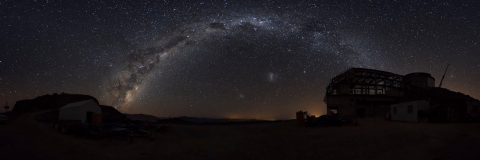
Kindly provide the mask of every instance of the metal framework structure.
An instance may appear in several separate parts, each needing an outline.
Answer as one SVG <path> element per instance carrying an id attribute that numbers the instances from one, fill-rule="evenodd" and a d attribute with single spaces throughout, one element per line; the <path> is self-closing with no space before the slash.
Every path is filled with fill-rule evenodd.
<path id="1" fill-rule="evenodd" d="M 395 96 L 401 96 L 402 86 L 403 77 L 404 76 L 388 72 L 376 70 L 360 68 L 351 68 L 345 72 L 333 78 L 327 88 L 327 92 L 326 96 L 345 95 L 372 95 Z"/>

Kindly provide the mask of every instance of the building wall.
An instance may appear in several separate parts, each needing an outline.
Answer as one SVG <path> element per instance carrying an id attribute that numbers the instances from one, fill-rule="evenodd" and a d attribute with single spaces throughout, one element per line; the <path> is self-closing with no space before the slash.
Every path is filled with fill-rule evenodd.
<path id="1" fill-rule="evenodd" d="M 414 77 L 410 78 L 408 83 L 411 85 L 418 87 L 434 87 L 434 84 L 435 82 L 433 78 L 425 77 Z"/>
<path id="2" fill-rule="evenodd" d="M 427 110 L 429 106 L 429 101 L 425 101 L 421 100 L 423 101 L 416 101 L 400 103 L 391 105 L 389 113 L 391 120 L 395 121 L 414 122 L 419 122 L 419 111 L 425 111 Z"/>
<path id="3" fill-rule="evenodd" d="M 59 115 L 59 120 L 71 120 L 80 121 L 83 123 L 87 123 L 87 112 L 92 112 L 94 113 L 93 117 L 101 115 L 101 111 L 100 107 L 94 102 L 92 101 L 87 103 L 83 103 L 78 105 L 74 103 L 65 105 L 64 107 L 60 108 Z"/>
<path id="4" fill-rule="evenodd" d="M 467 109 L 469 110 L 467 110 L 469 114 L 472 113 L 476 112 L 474 113 L 480 112 L 480 102 L 467 102 Z"/>
<path id="5" fill-rule="evenodd" d="M 336 109 L 340 115 L 344 116 L 355 117 L 384 117 L 388 111 L 390 105 L 397 102 L 397 99 L 393 97 L 383 96 L 359 95 L 340 95 L 336 96 L 330 96 L 326 101 L 328 110 Z"/>
<path id="6" fill-rule="evenodd" d="M 435 80 L 430 74 L 426 73 L 412 73 L 407 75 L 406 75 L 404 79 L 404 83 L 410 86 L 426 88 L 427 87 L 435 87 Z"/>

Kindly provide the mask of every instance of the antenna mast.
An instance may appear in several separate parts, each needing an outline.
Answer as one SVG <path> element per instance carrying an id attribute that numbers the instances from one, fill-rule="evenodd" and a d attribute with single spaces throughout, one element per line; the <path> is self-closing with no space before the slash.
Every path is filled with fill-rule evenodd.
<path id="1" fill-rule="evenodd" d="M 445 70 L 439 85 L 439 88 L 442 88 L 443 82 L 447 72 L 449 68 L 450 64 L 447 64 L 447 66 Z"/>

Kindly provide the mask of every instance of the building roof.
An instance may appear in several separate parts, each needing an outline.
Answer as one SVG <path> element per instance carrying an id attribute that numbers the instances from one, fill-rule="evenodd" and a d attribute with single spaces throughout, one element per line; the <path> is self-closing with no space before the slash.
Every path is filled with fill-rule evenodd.
<path id="1" fill-rule="evenodd" d="M 422 72 L 413 72 L 415 73 L 410 73 L 404 76 L 407 77 L 427 77 L 431 78 L 435 79 L 434 78 L 430 73 Z"/>
<path id="2" fill-rule="evenodd" d="M 73 107 L 83 106 L 90 103 L 91 104 L 95 104 L 93 105 L 98 106 L 96 102 L 97 101 L 92 100 L 94 99 L 88 99 L 90 100 L 86 100 L 72 103 L 67 104 L 60 108 L 62 109 L 75 108 Z"/>
<path id="3" fill-rule="evenodd" d="M 362 68 L 351 68 L 343 73 L 336 76 L 332 79 L 329 85 L 330 87 L 339 84 L 352 84 L 373 85 L 377 85 L 382 82 L 386 83 L 381 85 L 384 85 L 394 87 L 400 87 L 400 83 L 403 79 L 403 76 L 389 72 L 377 70 Z"/>
<path id="4" fill-rule="evenodd" d="M 480 102 L 480 101 L 468 95 L 459 92 L 455 92 L 444 88 L 433 87 L 431 88 L 417 88 L 414 90 L 408 90 L 407 93 L 404 98 L 403 101 L 419 100 L 428 100 L 434 103 L 451 104 L 451 103 L 456 104 L 460 102 Z"/>
<path id="5" fill-rule="evenodd" d="M 58 94 L 46 95 L 40 96 L 33 99 L 21 100 L 17 101 L 14 106 L 12 112 L 19 113 L 29 112 L 39 110 L 57 109 L 64 106 L 69 103 L 93 99 L 98 105 L 98 101 L 97 99 L 93 97 L 88 95 L 74 94 L 60 93 L 62 94 Z"/>

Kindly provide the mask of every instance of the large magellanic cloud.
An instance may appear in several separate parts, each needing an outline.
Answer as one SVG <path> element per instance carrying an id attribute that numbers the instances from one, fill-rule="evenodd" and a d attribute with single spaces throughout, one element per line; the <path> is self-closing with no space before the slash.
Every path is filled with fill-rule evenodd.
<path id="1" fill-rule="evenodd" d="M 165 35 L 160 36 L 160 40 L 149 42 L 148 45 L 140 46 L 130 52 L 126 61 L 127 63 L 121 70 L 115 73 L 106 92 L 108 98 L 113 106 L 121 108 L 129 107 L 131 102 L 142 92 L 143 86 L 147 84 L 146 80 L 161 69 L 160 64 L 170 62 L 169 57 L 174 57 L 178 55 L 188 56 L 197 50 L 204 49 L 202 50 L 210 49 L 208 57 L 215 56 L 220 48 L 228 46 L 224 51 L 227 50 L 233 54 L 241 54 L 241 49 L 235 49 L 238 44 L 245 42 L 249 47 L 253 49 L 250 54 L 257 54 L 259 55 L 277 50 L 276 52 L 284 52 L 282 50 L 289 52 L 299 52 L 297 56 L 314 57 L 321 60 L 316 62 L 305 62 L 305 65 L 313 65 L 317 67 L 324 67 L 332 65 L 349 65 L 353 63 L 363 64 L 368 62 L 360 58 L 363 53 L 358 53 L 350 45 L 345 43 L 340 31 L 334 27 L 324 28 L 322 24 L 327 22 L 311 21 L 306 20 L 299 21 L 276 15 L 267 15 L 263 14 L 255 15 L 249 14 L 247 15 L 232 16 L 224 19 L 205 19 L 198 22 L 186 24 Z M 276 73 L 270 72 L 270 76 L 276 77 Z M 334 56 L 334 62 L 330 61 Z"/>

